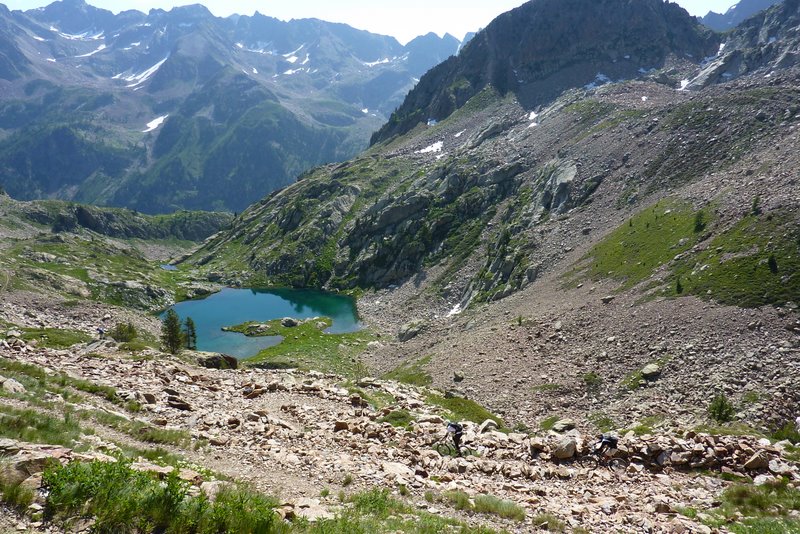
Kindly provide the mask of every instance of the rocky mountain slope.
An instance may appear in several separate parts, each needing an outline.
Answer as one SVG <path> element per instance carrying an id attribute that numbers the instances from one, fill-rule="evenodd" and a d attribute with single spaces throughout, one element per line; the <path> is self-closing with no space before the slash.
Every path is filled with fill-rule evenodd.
<path id="1" fill-rule="evenodd" d="M 554 409 L 579 413 L 619 406 L 627 424 L 639 417 L 663 416 L 663 403 L 685 406 L 690 418 L 702 413 L 716 388 L 731 392 L 745 375 L 754 391 L 789 391 L 797 343 L 796 304 L 800 299 L 795 154 L 799 102 L 796 68 L 774 70 L 770 62 L 757 72 L 697 91 L 682 90 L 705 66 L 678 61 L 636 80 L 579 87 L 536 109 L 526 108 L 514 94 L 486 88 L 445 120 L 378 145 L 349 163 L 318 169 L 240 214 L 229 231 L 217 236 L 187 261 L 187 266 L 234 284 L 314 286 L 370 292 L 359 301 L 367 319 L 400 339 L 366 355 L 370 364 L 385 372 L 402 365 L 419 366 L 436 385 L 478 398 L 502 411 L 530 411 L 531 419 L 543 417 Z M 639 388 L 638 373 L 649 363 L 673 366 L 654 390 Z M 786 23 L 774 46 L 792 42 L 791 3 L 767 14 Z M 769 408 L 786 420 L 798 402 L 791 396 Z M 755 427 L 779 424 L 756 411 L 741 416 Z M 608 394 L 593 396 L 586 385 L 596 377 Z M 497 383 L 519 385 L 498 395 Z M 728 43 L 736 43 L 744 33 L 733 33 Z M 778 315 L 763 305 L 781 306 Z M 690 370 L 697 379 L 681 381 Z"/>
<path id="2" fill-rule="evenodd" d="M 781 0 L 742 0 L 732 6 L 724 13 L 718 13 L 710 11 L 702 18 L 703 24 L 716 31 L 721 32 L 729 31 L 737 26 L 744 21 L 762 11 L 776 4 L 780 3 Z"/>
<path id="3" fill-rule="evenodd" d="M 279 499 L 262 516 L 279 518 L 280 529 L 303 532 L 537 532 L 791 532 L 798 529 L 800 374 L 800 225 L 797 187 L 800 70 L 791 62 L 797 4 L 790 2 L 753 21 L 776 41 L 754 40 L 746 27 L 727 35 L 724 48 L 682 13 L 675 15 L 689 34 L 712 47 L 709 57 L 670 53 L 661 40 L 651 53 L 666 54 L 661 67 L 610 81 L 595 75 L 532 107 L 518 89 L 502 91 L 489 83 L 438 121 L 423 120 L 404 135 L 393 135 L 349 162 L 322 166 L 248 208 L 170 273 L 126 251 L 131 241 L 107 240 L 85 228 L 53 235 L 51 227 L 5 227 L 0 285 L 0 388 L 0 435 L 13 439 L 0 445 L 25 493 L 5 479 L 4 502 L 28 513 L 21 528 L 55 529 L 78 512 L 99 519 L 92 489 L 137 480 L 156 495 L 167 487 L 181 504 L 160 517 L 181 518 L 203 494 L 213 498 L 226 476 Z M 353 291 L 366 329 L 309 349 L 304 326 L 286 327 L 272 354 L 225 370 L 198 368 L 197 363 L 222 366 L 223 357 L 187 351 L 174 358 L 157 351 L 158 321 L 134 310 L 213 289 L 208 280 L 233 285 L 287 285 Z M 619 456 L 629 462 L 621 472 L 582 464 L 593 434 L 611 431 L 620 436 Z M 433 449 L 448 419 L 464 421 L 466 442 L 477 454 L 457 459 Z M 89 339 L 97 326 L 132 321 L 142 336 L 131 343 Z M 81 469 L 114 475 L 69 479 L 84 496 L 72 509 L 48 480 L 64 480 Z M 748 68 L 700 83 L 703 71 L 730 53 L 747 59 Z M 47 456 L 99 462 L 50 472 L 41 480 L 38 469 L 21 476 L 19 467 L 42 464 Z M 347 354 L 340 376 L 321 372 L 336 354 Z M 122 456 L 116 470 L 100 466 L 111 451 Z M 304 370 L 287 368 L 302 347 Z M 152 510 L 129 498 L 119 509 Z M 600 12 L 586 26 L 606 29 Z M 635 3 L 619 0 L 603 5 L 630 9 Z M 51 511 L 56 523 L 40 522 L 42 509 Z"/>
<path id="4" fill-rule="evenodd" d="M 281 21 L 265 16 L 217 18 L 200 5 L 164 11 L 114 13 L 92 7 L 81 0 L 70 0 L 23 12 L 0 8 L 0 86 L 0 166 L 3 186 L 15 199 L 59 198 L 91 203 L 130 207 L 150 213 L 169 212 L 179 208 L 239 210 L 273 190 L 291 183 L 298 173 L 314 165 L 346 159 L 364 148 L 368 138 L 426 70 L 455 52 L 460 44 L 455 38 L 427 35 L 402 46 L 392 38 L 318 20 Z M 237 184 L 238 193 L 225 195 L 230 183 Z"/>

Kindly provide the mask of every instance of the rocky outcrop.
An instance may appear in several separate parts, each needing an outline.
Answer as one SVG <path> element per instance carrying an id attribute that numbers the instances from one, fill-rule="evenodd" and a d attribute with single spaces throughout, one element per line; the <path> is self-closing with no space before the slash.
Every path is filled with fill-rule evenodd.
<path id="1" fill-rule="evenodd" d="M 686 89 L 699 89 L 717 83 L 727 82 L 752 72 L 762 70 L 767 74 L 776 69 L 784 69 L 800 64 L 800 54 L 798 50 L 800 38 L 795 30 L 800 23 L 800 3 L 796 0 L 787 0 L 753 16 L 739 25 L 728 35 L 718 53 L 710 58 L 697 75 L 687 82 Z"/>

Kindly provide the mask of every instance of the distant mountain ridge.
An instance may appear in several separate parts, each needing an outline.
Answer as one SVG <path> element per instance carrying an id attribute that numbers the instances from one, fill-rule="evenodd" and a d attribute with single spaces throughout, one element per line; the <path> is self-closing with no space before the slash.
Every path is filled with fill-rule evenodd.
<path id="1" fill-rule="evenodd" d="M 732 29 L 754 15 L 772 6 L 781 2 L 783 0 L 741 0 L 731 7 L 723 14 L 714 12 L 710 12 L 702 18 L 703 24 L 717 31 L 723 32 Z"/>
<path id="2" fill-rule="evenodd" d="M 661 68 L 669 57 L 696 59 L 716 54 L 718 38 L 703 28 L 679 5 L 656 0 L 627 1 L 619 0 L 533 0 L 498 17 L 466 45 L 460 53 L 434 68 L 425 75 L 390 119 L 372 138 L 373 144 L 407 132 L 420 123 L 444 119 L 490 84 L 503 93 L 514 92 L 525 106 L 534 107 L 554 98 L 566 89 L 592 83 L 596 80 L 634 79 L 650 69 Z M 596 24 L 586 24 L 587 20 L 603 21 Z"/>
<path id="3" fill-rule="evenodd" d="M 60 198 L 98 204 L 130 207 L 147 212 L 169 212 L 181 208 L 239 210 L 275 189 L 291 183 L 297 175 L 315 165 L 347 159 L 366 147 L 369 135 L 380 126 L 427 69 L 458 51 L 461 42 L 451 36 L 424 35 L 403 46 L 394 38 L 314 19 L 283 21 L 260 14 L 217 18 L 199 4 L 164 10 L 112 12 L 94 7 L 81 0 L 63 0 L 39 9 L 12 12 L 0 4 L 0 183 L 15 199 Z"/>

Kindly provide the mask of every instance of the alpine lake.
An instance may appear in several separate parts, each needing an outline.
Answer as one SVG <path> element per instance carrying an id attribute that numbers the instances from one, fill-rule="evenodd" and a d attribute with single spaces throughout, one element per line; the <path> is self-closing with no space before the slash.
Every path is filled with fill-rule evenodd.
<path id="1" fill-rule="evenodd" d="M 269 349 L 276 347 L 287 337 L 291 336 L 296 345 L 308 344 L 305 351 L 324 350 L 326 345 L 334 342 L 338 345 L 351 342 L 359 346 L 372 338 L 368 333 L 354 338 L 356 333 L 362 334 L 355 301 L 351 297 L 315 290 L 281 289 L 242 289 L 226 288 L 203 299 L 184 301 L 171 307 L 179 316 L 182 322 L 191 317 L 195 324 L 197 336 L 197 350 L 222 353 L 244 360 L 258 356 L 268 358 Z M 300 323 L 288 328 L 281 324 L 281 319 L 289 317 Z M 287 367 L 292 362 L 283 362 Z"/>

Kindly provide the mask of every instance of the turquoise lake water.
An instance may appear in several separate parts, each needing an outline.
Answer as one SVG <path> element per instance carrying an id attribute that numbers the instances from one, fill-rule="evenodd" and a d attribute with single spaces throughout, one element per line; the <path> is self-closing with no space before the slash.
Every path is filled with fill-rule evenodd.
<path id="1" fill-rule="evenodd" d="M 258 337 L 249 337 L 233 332 L 222 332 L 221 327 L 238 325 L 248 321 L 264 322 L 285 317 L 300 319 L 326 316 L 334 321 L 328 333 L 345 333 L 360 330 L 355 302 L 352 298 L 314 290 L 275 289 L 263 290 L 227 288 L 204 299 L 187 301 L 176 304 L 173 308 L 183 321 L 190 316 L 196 324 L 198 350 L 224 353 L 241 359 L 254 356 L 262 349 L 275 345 L 281 341 L 280 336 Z"/>

